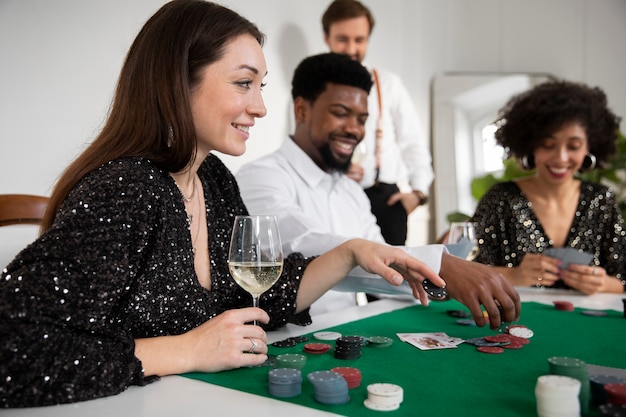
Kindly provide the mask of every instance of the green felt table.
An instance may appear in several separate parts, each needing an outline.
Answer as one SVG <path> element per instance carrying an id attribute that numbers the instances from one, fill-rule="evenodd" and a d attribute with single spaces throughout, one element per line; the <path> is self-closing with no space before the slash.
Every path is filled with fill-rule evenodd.
<path id="1" fill-rule="evenodd" d="M 532 329 L 534 333 L 530 343 L 521 349 L 506 350 L 501 354 L 479 353 L 473 345 L 463 344 L 453 349 L 423 351 L 399 340 L 395 333 L 442 332 L 465 339 L 496 334 L 487 327 L 457 325 L 456 320 L 445 312 L 451 309 L 465 309 L 459 302 L 451 301 L 431 302 L 428 307 L 415 305 L 364 319 L 328 328 L 346 335 L 387 336 L 394 340 L 392 346 L 385 348 L 364 347 L 361 358 L 353 360 L 342 360 L 334 358 L 332 351 L 321 355 L 306 354 L 307 362 L 302 371 L 303 376 L 302 393 L 294 398 L 276 399 L 347 416 L 474 416 L 536 416 L 534 389 L 537 377 L 549 373 L 547 358 L 554 356 L 564 356 L 578 358 L 590 364 L 616 368 L 626 368 L 626 320 L 620 312 L 607 310 L 608 316 L 598 317 L 583 315 L 580 309 L 571 312 L 556 310 L 553 306 L 531 302 L 523 303 L 520 323 Z M 326 405 L 314 401 L 313 386 L 305 379 L 308 373 L 319 370 L 327 370 L 337 366 L 359 367 L 363 376 L 361 386 L 350 390 L 351 401 L 343 405 Z M 213 374 L 191 373 L 184 376 L 258 395 L 269 397 L 268 388 L 268 367 L 240 369 Z M 367 395 L 366 385 L 379 382 L 398 384 L 404 388 L 404 401 L 398 410 L 384 413 L 370 410 L 362 405 Z M 303 343 L 287 349 L 270 346 L 270 353 L 274 354 L 302 352 Z M 589 416 L 597 415 L 597 410 L 591 406 Z"/>

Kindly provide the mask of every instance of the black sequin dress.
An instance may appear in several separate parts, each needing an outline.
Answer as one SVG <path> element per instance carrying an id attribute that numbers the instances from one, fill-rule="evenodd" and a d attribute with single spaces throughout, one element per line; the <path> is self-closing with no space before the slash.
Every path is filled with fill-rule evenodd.
<path id="1" fill-rule="evenodd" d="M 475 261 L 495 266 L 517 267 L 526 253 L 542 253 L 545 249 L 553 247 L 553 242 L 547 237 L 541 224 L 534 213 L 532 205 L 517 184 L 511 181 L 494 185 L 481 199 L 471 220 L 476 223 L 479 253 Z M 616 203 L 614 192 L 603 185 L 583 181 L 577 209 L 565 245 L 594 254 L 592 264 L 604 267 L 608 274 L 618 278 L 626 286 L 625 276 L 626 234 L 622 217 Z M 566 288 L 566 284 L 559 280 L 553 287 Z"/>
<path id="2" fill-rule="evenodd" d="M 234 216 L 247 213 L 233 176 L 217 157 L 210 155 L 197 172 L 204 189 L 211 267 L 211 291 L 203 288 L 196 277 L 189 225 L 181 194 L 171 176 L 143 158 L 126 158 L 110 162 L 89 174 L 79 182 L 63 204 L 50 230 L 18 254 L 2 273 L 0 284 L 0 407 L 34 406 L 78 401 L 117 394 L 131 385 L 143 385 L 154 379 L 144 377 L 141 363 L 134 355 L 134 339 L 184 333 L 226 310 L 251 306 L 251 296 L 239 287 L 230 276 L 227 265 L 228 248 Z M 310 260 L 293 253 L 285 261 L 284 272 L 279 280 L 261 299 L 261 304 L 270 316 L 273 329 L 291 321 L 303 325 L 311 323 L 308 311 L 295 315 L 295 300 L 304 268 Z"/>

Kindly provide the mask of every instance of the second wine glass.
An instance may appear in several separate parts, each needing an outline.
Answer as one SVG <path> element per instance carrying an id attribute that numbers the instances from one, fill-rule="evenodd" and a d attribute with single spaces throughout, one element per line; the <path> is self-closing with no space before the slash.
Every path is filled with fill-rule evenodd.
<path id="1" fill-rule="evenodd" d="M 259 307 L 259 299 L 261 295 L 274 285 L 282 273 L 283 263 L 282 245 L 277 222 L 275 216 L 263 215 L 253 215 L 251 216 L 236 216 L 233 227 L 230 244 L 228 263 L 230 273 L 239 286 L 251 294 L 254 307 Z"/>
<path id="2" fill-rule="evenodd" d="M 475 230 L 475 225 L 471 222 L 453 222 L 450 226 L 448 233 L 443 243 L 446 245 L 451 254 L 472 261 L 478 254 L 478 245 Z"/>

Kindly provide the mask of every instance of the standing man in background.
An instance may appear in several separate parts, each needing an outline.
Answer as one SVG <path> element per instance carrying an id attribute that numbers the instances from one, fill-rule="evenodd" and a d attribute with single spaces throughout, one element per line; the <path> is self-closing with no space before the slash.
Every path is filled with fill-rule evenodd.
<path id="1" fill-rule="evenodd" d="M 369 117 L 365 126 L 366 134 L 361 146 L 364 150 L 358 161 L 354 159 L 347 176 L 360 183 L 371 201 L 372 210 L 386 242 L 395 245 L 404 245 L 407 238 L 407 216 L 419 206 L 428 203 L 428 190 L 434 178 L 431 156 L 428 143 L 421 130 L 416 109 L 408 92 L 396 74 L 368 66 L 364 64 L 372 74 L 374 85 L 368 99 Z M 357 0 L 334 0 L 321 17 L 325 41 L 331 52 L 345 54 L 362 64 L 366 53 L 369 39 L 374 26 L 374 19 L 369 9 Z M 401 191 L 398 185 L 411 188 Z"/>

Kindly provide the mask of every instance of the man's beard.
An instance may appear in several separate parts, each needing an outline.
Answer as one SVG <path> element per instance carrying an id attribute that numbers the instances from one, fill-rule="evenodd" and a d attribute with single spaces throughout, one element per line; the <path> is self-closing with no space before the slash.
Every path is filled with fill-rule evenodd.
<path id="1" fill-rule="evenodd" d="M 329 145 L 327 142 L 320 150 L 321 155 L 324 163 L 327 168 L 331 171 L 335 171 L 343 173 L 347 173 L 351 163 L 349 159 L 345 162 L 338 161 L 333 155 Z"/>

